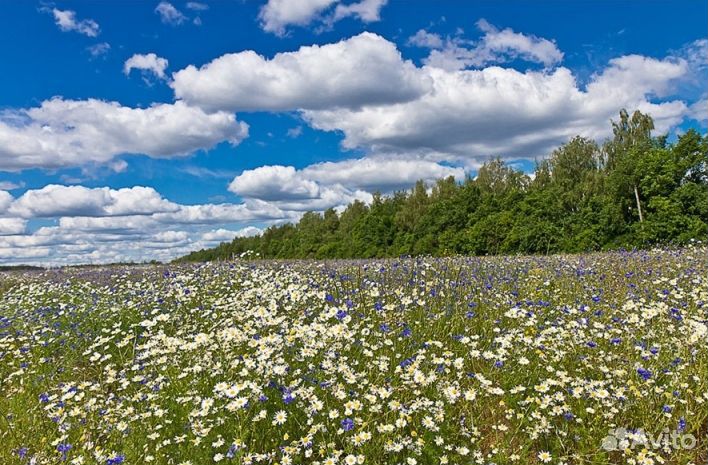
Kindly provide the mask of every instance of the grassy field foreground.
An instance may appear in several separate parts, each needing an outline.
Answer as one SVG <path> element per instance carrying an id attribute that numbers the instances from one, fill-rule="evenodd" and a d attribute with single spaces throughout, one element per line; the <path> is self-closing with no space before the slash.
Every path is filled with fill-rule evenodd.
<path id="1" fill-rule="evenodd" d="M 708 269 L 705 246 L 682 249 L 607 253 L 581 256 L 413 259 L 357 262 L 245 262 L 5 274 L 0 288 L 0 464 L 14 464 L 320 464 L 653 464 L 705 463 L 708 408 Z"/>

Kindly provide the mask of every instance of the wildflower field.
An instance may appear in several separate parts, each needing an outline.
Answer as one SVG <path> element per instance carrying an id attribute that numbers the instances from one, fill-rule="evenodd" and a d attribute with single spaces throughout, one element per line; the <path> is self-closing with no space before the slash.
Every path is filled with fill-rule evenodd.
<path id="1" fill-rule="evenodd" d="M 691 464 L 706 463 L 708 403 L 708 249 L 702 247 L 547 257 L 434 258 L 329 262 L 274 262 L 264 261 L 62 270 L 38 273 L 5 273 L 0 280 L 0 464 L 323 464 Z"/>

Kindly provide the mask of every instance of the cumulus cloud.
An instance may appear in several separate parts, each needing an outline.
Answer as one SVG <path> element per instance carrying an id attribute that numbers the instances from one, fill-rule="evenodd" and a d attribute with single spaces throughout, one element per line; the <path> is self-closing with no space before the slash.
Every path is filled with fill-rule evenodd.
<path id="1" fill-rule="evenodd" d="M 188 19 L 183 13 L 176 8 L 170 3 L 165 1 L 161 1 L 157 6 L 154 11 L 160 16 L 161 21 L 165 24 L 176 25 L 180 25 Z"/>
<path id="2" fill-rule="evenodd" d="M 100 32 L 100 28 L 97 22 L 91 19 L 86 19 L 78 20 L 76 16 L 76 12 L 71 10 L 60 10 L 56 8 L 46 8 L 42 11 L 50 12 L 53 16 L 56 24 L 61 31 L 67 32 L 72 31 L 91 37 L 96 37 Z"/>
<path id="3" fill-rule="evenodd" d="M 442 38 L 439 34 L 431 33 L 423 29 L 420 29 L 412 36 L 408 40 L 406 44 L 423 48 L 429 48 L 433 49 L 442 48 L 444 44 L 444 42 Z"/>
<path id="4" fill-rule="evenodd" d="M 421 30 L 410 41 L 447 53 L 453 46 L 461 49 L 451 56 L 458 63 L 452 66 L 416 65 L 403 59 L 395 44 L 375 34 L 365 33 L 331 44 L 307 47 L 267 59 L 249 51 L 225 55 L 199 68 L 190 66 L 174 74 L 172 85 L 177 98 L 210 111 L 300 111 L 304 119 L 315 129 L 342 132 L 344 149 L 362 149 L 369 153 L 416 153 L 434 161 L 447 160 L 471 166 L 486 156 L 534 157 L 547 155 L 552 148 L 578 134 L 600 139 L 609 135 L 609 122 L 622 107 L 646 111 L 654 117 L 658 131 L 667 130 L 694 114 L 700 118 L 699 107 L 690 109 L 684 101 L 669 98 L 676 82 L 687 79 L 692 68 L 685 57 L 669 57 L 662 59 L 631 55 L 614 58 L 582 87 L 568 68 L 558 65 L 563 56 L 553 41 L 507 29 L 499 29 L 482 20 L 477 25 L 485 34 L 476 42 L 462 46 L 458 39 L 443 38 Z M 510 67 L 492 66 L 473 68 L 518 59 L 541 63 L 545 68 L 520 71 Z"/>
<path id="5" fill-rule="evenodd" d="M 386 4 L 388 0 L 361 0 L 361 1 L 348 4 L 339 4 L 337 5 L 330 21 L 338 21 L 346 17 L 355 17 L 365 23 L 372 22 L 376 22 L 380 20 L 380 11 Z"/>
<path id="6" fill-rule="evenodd" d="M 288 26 L 306 26 L 317 22 L 322 23 L 326 26 L 330 26 L 339 20 L 349 17 L 353 17 L 365 23 L 379 21 L 381 8 L 386 4 L 388 0 L 363 0 L 346 3 L 339 0 L 269 0 L 259 11 L 259 18 L 261 26 L 265 31 L 281 36 L 286 35 Z"/>
<path id="7" fill-rule="evenodd" d="M 295 25 L 304 26 L 309 24 L 323 11 L 338 0 L 269 0 L 261 9 L 259 13 L 259 18 L 261 22 L 261 26 L 265 31 L 280 35 L 284 35 L 286 31 L 286 27 L 290 25 Z"/>
<path id="8" fill-rule="evenodd" d="M 320 211 L 334 207 L 342 207 L 354 200 L 361 200 L 368 203 L 371 199 L 370 193 L 357 189 L 351 189 L 339 183 L 321 183 L 309 178 L 307 173 L 302 170 L 297 170 L 291 166 L 282 166 L 277 165 L 260 167 L 252 170 L 247 170 L 233 179 L 229 186 L 229 190 L 248 200 L 251 206 L 258 205 L 263 206 L 267 205 L 283 211 L 301 212 L 306 211 Z"/>
<path id="9" fill-rule="evenodd" d="M 259 235 L 263 232 L 261 229 L 253 226 L 249 226 L 235 231 L 221 228 L 205 232 L 202 234 L 201 239 L 206 242 L 215 243 L 227 242 L 232 240 L 237 237 L 250 237 Z"/>
<path id="10" fill-rule="evenodd" d="M 13 196 L 9 193 L 4 190 L 0 190 L 0 214 L 4 213 L 7 210 L 14 200 Z"/>
<path id="11" fill-rule="evenodd" d="M 229 190 L 242 197 L 257 198 L 263 200 L 308 199 L 317 198 L 321 192 L 316 182 L 302 178 L 292 166 L 277 166 L 264 166 L 251 170 L 245 171 L 230 183 Z"/>
<path id="12" fill-rule="evenodd" d="M 689 110 L 689 114 L 691 118 L 705 126 L 708 122 L 708 99 L 704 98 L 696 102 L 691 105 Z"/>
<path id="13" fill-rule="evenodd" d="M 29 190 L 13 202 L 8 209 L 9 214 L 25 218 L 42 218 L 64 216 L 116 216 L 150 214 L 161 212 L 174 212 L 180 209 L 178 205 L 166 200 L 152 188 L 139 186 L 119 189 L 111 189 L 107 187 L 95 188 L 89 188 L 82 186 L 48 185 L 40 189 Z"/>
<path id="14" fill-rule="evenodd" d="M 202 224 L 235 223 L 289 219 L 294 215 L 268 202 L 256 201 L 240 204 L 231 204 L 227 203 L 217 204 L 182 205 L 178 211 L 170 213 L 159 213 L 152 216 L 155 220 L 164 224 Z"/>
<path id="15" fill-rule="evenodd" d="M 460 180 L 466 175 L 462 168 L 445 166 L 434 162 L 415 159 L 363 158 L 334 162 L 318 163 L 297 171 L 293 166 L 265 166 L 243 172 L 230 183 L 229 190 L 244 198 L 268 203 L 286 211 L 319 211 L 334 207 L 342 207 L 354 200 L 360 200 L 367 203 L 371 201 L 371 192 L 378 191 L 386 193 L 409 188 L 419 179 L 431 182 L 442 177 L 452 176 Z"/>
<path id="16" fill-rule="evenodd" d="M 0 236 L 11 235 L 16 235 L 25 233 L 26 225 L 27 221 L 23 219 L 19 218 L 4 218 L 0 217 Z"/>
<path id="17" fill-rule="evenodd" d="M 389 157 L 370 157 L 333 162 L 327 162 L 310 165 L 302 170 L 302 177 L 327 185 L 338 184 L 351 189 L 360 189 L 372 192 L 377 191 L 385 193 L 409 188 L 418 180 L 430 182 L 451 176 L 461 181 L 465 176 L 464 168 L 447 166 L 431 161 L 418 159 L 398 158 Z"/>
<path id="18" fill-rule="evenodd" d="M 89 233 L 66 229 L 60 226 L 40 228 L 32 234 L 14 235 L 0 235 L 0 258 L 5 263 L 25 263 L 41 265 L 58 265 L 80 263 L 103 263 L 123 261 L 145 261 L 151 259 L 169 260 L 190 250 L 195 246 L 206 244 L 199 240 L 199 233 L 167 230 L 156 232 L 145 232 L 129 234 L 107 232 L 102 234 Z"/>
<path id="19" fill-rule="evenodd" d="M 210 204 L 182 205 L 168 201 L 152 188 L 138 186 L 120 189 L 100 187 L 50 185 L 40 189 L 30 189 L 16 199 L 0 190 L 0 258 L 6 263 L 56 264 L 127 261 L 166 260 L 237 237 L 243 237 L 261 233 L 259 228 L 253 225 L 295 220 L 303 213 L 299 210 L 284 210 L 272 203 L 254 199 L 238 204 Z M 28 219 L 56 219 L 56 226 L 43 226 L 31 232 L 27 231 Z"/>
<path id="20" fill-rule="evenodd" d="M 286 111 L 298 109 L 314 109 L 344 107 L 355 108 L 376 103 L 387 104 L 415 99 L 430 86 L 425 76 L 420 74 L 410 61 L 404 61 L 394 44 L 375 34 L 364 33 L 333 44 L 305 46 L 294 52 L 279 53 L 269 60 L 251 51 L 224 55 L 199 68 L 191 66 L 174 73 L 171 85 L 178 99 L 209 110 L 253 111 Z"/>
<path id="21" fill-rule="evenodd" d="M 480 40 L 469 45 L 458 37 L 454 38 L 448 38 L 444 43 L 440 37 L 421 30 L 410 39 L 411 43 L 435 49 L 424 62 L 430 65 L 446 69 L 455 70 L 470 67 L 481 67 L 489 64 L 502 63 L 518 59 L 541 64 L 547 67 L 553 66 L 562 60 L 563 54 L 553 41 L 531 35 L 516 32 L 509 28 L 501 30 L 482 19 L 477 22 L 477 27 L 484 33 Z"/>
<path id="22" fill-rule="evenodd" d="M 664 94 L 673 80 L 682 78 L 686 71 L 686 61 L 670 59 L 661 60 L 636 56 L 626 56 L 612 60 L 603 71 L 595 75 L 584 89 L 579 86 L 570 70 L 561 66 L 551 70 L 521 72 L 511 68 L 489 67 L 479 70 L 450 70 L 427 66 L 418 69 L 433 82 L 431 91 L 414 100 L 388 105 L 371 105 L 356 109 L 305 110 L 304 118 L 316 129 L 344 132 L 344 148 L 362 148 L 371 152 L 384 151 L 403 153 L 412 151 L 436 153 L 447 159 L 473 159 L 492 155 L 522 157 L 546 156 L 552 148 L 578 134 L 598 139 L 609 135 L 609 119 L 615 118 L 619 108 L 641 109 L 654 117 L 658 131 L 663 131 L 681 122 L 688 112 L 686 104 L 680 100 L 653 102 L 654 97 Z"/>
<path id="23" fill-rule="evenodd" d="M 31 264 L 36 263 L 42 263 L 34 261 L 48 256 L 50 252 L 50 248 L 19 248 L 15 246 L 6 247 L 0 246 L 0 259 L 4 260 L 6 264 L 20 263 L 24 264 L 25 263 Z M 2 244 L 2 238 L 0 238 L 0 244 Z"/>
<path id="24" fill-rule="evenodd" d="M 160 79 L 166 79 L 165 70 L 168 65 L 168 60 L 158 56 L 154 53 L 149 53 L 147 54 L 135 54 L 125 61 L 123 70 L 126 75 L 130 74 L 131 70 L 136 69 L 149 72 L 153 74 Z"/>
<path id="25" fill-rule="evenodd" d="M 27 168 L 56 168 L 94 163 L 107 163 L 122 154 L 142 154 L 156 158 L 165 158 L 186 156 L 200 149 L 207 149 L 222 141 L 237 144 L 248 135 L 248 127 L 245 123 L 237 121 L 232 113 L 222 112 L 207 113 L 203 110 L 178 101 L 173 104 L 154 104 L 147 108 L 134 108 L 122 106 L 118 103 L 93 99 L 85 100 L 66 100 L 58 97 L 43 102 L 39 107 L 0 112 L 0 170 L 19 170 Z"/>

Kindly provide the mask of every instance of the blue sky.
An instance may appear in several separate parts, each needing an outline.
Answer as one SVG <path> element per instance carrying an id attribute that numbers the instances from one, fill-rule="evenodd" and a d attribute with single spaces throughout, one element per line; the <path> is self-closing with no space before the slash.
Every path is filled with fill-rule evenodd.
<path id="1" fill-rule="evenodd" d="M 602 141 L 609 134 L 609 120 L 624 106 L 654 115 L 658 131 L 674 135 L 692 126 L 706 132 L 707 8 L 706 2 L 536 1 L 457 1 L 313 0 L 225 1 L 215 2 L 126 2 L 122 1 L 8 2 L 0 16 L 1 61 L 0 128 L 0 262 L 50 264 L 169 258 L 280 222 L 296 220 L 304 211 L 343 206 L 353 199 L 368 200 L 372 192 L 407 188 L 417 179 L 471 175 L 488 157 L 499 156 L 529 171 L 534 161 L 576 133 Z"/>

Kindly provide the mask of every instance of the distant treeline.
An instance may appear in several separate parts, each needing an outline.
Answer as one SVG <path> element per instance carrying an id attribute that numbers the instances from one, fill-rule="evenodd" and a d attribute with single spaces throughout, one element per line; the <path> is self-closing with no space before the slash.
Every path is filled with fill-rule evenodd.
<path id="1" fill-rule="evenodd" d="M 457 182 L 452 178 L 442 179 L 430 187 L 419 181 L 411 191 L 385 196 L 376 193 L 370 206 L 356 200 L 339 214 L 332 209 L 321 213 L 307 212 L 298 223 L 269 227 L 260 236 L 234 239 L 215 248 L 191 253 L 179 261 L 204 261 L 229 258 L 247 251 L 258 253 L 263 258 L 360 258 L 395 256 L 406 254 L 493 254 L 579 252 L 628 247 L 644 247 L 664 243 L 684 244 L 693 239 L 706 240 L 708 233 L 708 137 L 690 129 L 671 144 L 665 136 L 652 137 L 653 120 L 638 111 L 631 116 L 623 109 L 618 122 L 612 122 L 614 136 L 601 145 L 582 137 L 576 137 L 536 164 L 535 173 L 529 176 L 498 159 L 487 162 L 479 170 L 476 178 Z"/>
<path id="2" fill-rule="evenodd" d="M 43 267 L 28 265 L 20 264 L 18 265 L 0 265 L 0 272 L 5 271 L 31 271 L 44 270 Z"/>

